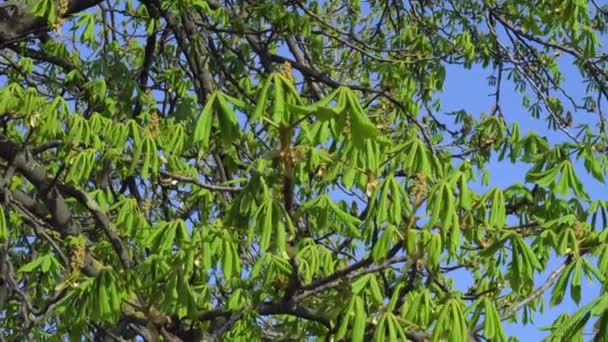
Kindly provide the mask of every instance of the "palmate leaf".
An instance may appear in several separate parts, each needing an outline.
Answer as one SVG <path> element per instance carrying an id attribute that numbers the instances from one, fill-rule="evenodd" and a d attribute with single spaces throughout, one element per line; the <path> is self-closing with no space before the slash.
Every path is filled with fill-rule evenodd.
<path id="1" fill-rule="evenodd" d="M 371 122 L 360 103 L 358 97 L 353 90 L 346 87 L 340 87 L 318 102 L 308 106 L 293 106 L 293 110 L 297 113 L 301 114 L 313 114 L 321 121 L 332 120 L 335 122 L 334 137 L 339 138 L 342 134 L 344 128 L 347 123 L 347 119 L 350 126 L 350 140 L 358 149 L 365 149 L 367 140 L 379 136 L 380 132 Z M 335 106 L 331 106 L 332 101 L 336 103 Z"/>
<path id="2" fill-rule="evenodd" d="M 505 341 L 507 340 L 501 321 L 500 317 L 496 308 L 492 301 L 485 297 L 483 301 L 485 310 L 484 335 L 487 338 L 498 341 Z"/>
<path id="3" fill-rule="evenodd" d="M 429 200 L 430 208 L 427 208 L 427 213 L 430 212 L 430 218 L 428 226 L 433 226 L 438 222 L 442 222 L 441 226 L 443 231 L 446 232 L 452 227 L 458 227 L 458 222 L 453 219 L 457 217 L 455 209 L 452 185 L 447 181 L 441 181 L 431 189 L 430 193 L 431 193 Z"/>
<path id="4" fill-rule="evenodd" d="M 384 260 L 392 245 L 399 240 L 403 239 L 403 237 L 393 225 L 388 225 L 384 230 L 378 241 L 377 241 L 372 250 L 372 257 L 375 263 Z"/>
<path id="5" fill-rule="evenodd" d="M 384 341 L 386 338 L 385 334 L 386 334 L 385 330 L 387 330 L 387 314 L 383 314 L 378 321 L 378 324 L 375 330 L 373 338 L 373 341 L 378 342 Z M 393 338 L 396 340 L 396 336 L 390 336 Z M 393 330 L 394 332 L 394 327 Z"/>
<path id="6" fill-rule="evenodd" d="M 568 176 L 570 187 L 576 197 L 585 200 L 589 200 L 589 197 L 582 184 L 580 180 L 576 174 L 574 170 L 571 162 L 567 162 L 569 163 L 564 163 L 565 170 L 561 172 L 563 178 L 567 174 Z"/>
<path id="7" fill-rule="evenodd" d="M 61 126 L 61 121 L 58 120 L 65 118 L 69 113 L 69 109 L 68 104 L 63 97 L 56 97 L 44 110 L 42 119 L 44 122 L 41 128 L 42 132 L 50 136 L 54 136 L 63 130 Z"/>
<path id="8" fill-rule="evenodd" d="M 432 341 L 440 341 L 447 338 L 452 341 L 460 341 L 464 342 L 468 340 L 468 331 L 460 303 L 454 299 L 448 299 L 446 303 L 443 305 L 438 317 L 432 337 Z"/>
<path id="9" fill-rule="evenodd" d="M 376 277 L 372 274 L 367 274 L 354 281 L 352 285 L 352 293 L 356 295 L 362 295 L 364 290 L 369 293 L 374 300 L 378 303 L 382 303 L 384 297 L 381 292 L 377 282 Z"/>
<path id="10" fill-rule="evenodd" d="M 381 317 L 375 330 L 373 340 L 378 342 L 385 341 L 404 341 L 408 340 L 407 336 L 398 317 L 393 314 L 389 312 L 385 312 Z"/>
<path id="11" fill-rule="evenodd" d="M 458 203 L 457 201 L 459 207 L 465 209 L 471 209 L 473 202 L 473 194 L 468 185 L 469 180 L 465 172 L 459 171 L 453 176 L 452 181 L 453 187 L 458 189 Z"/>
<path id="12" fill-rule="evenodd" d="M 345 87 L 345 95 L 350 108 L 351 130 L 351 135 L 356 145 L 370 138 L 374 138 L 380 134 L 378 130 L 371 122 L 364 111 L 356 95 L 349 88 L 347 91 Z"/>
<path id="13" fill-rule="evenodd" d="M 321 251 L 320 246 L 316 245 L 316 244 L 312 238 L 306 238 L 301 240 L 298 244 L 298 249 L 297 256 L 301 263 L 300 266 L 300 273 L 303 274 L 304 279 L 312 279 L 313 275 L 317 274 L 320 270 L 321 262 Z"/>
<path id="14" fill-rule="evenodd" d="M 90 145 L 92 138 L 92 133 L 89 125 L 89 121 L 77 115 L 75 115 L 70 118 L 68 125 L 68 136 L 66 140 L 76 142 L 81 142 L 86 145 Z"/>
<path id="15" fill-rule="evenodd" d="M 37 270 L 41 271 L 42 273 L 46 273 L 50 271 L 54 272 L 63 268 L 61 264 L 53 254 L 44 254 L 22 266 L 15 272 L 18 274 L 31 273 Z"/>
<path id="16" fill-rule="evenodd" d="M 367 315 L 363 301 L 363 299 L 359 296 L 353 297 L 354 303 L 354 311 L 353 326 L 351 336 L 351 341 L 358 342 L 363 342 L 365 337 Z"/>
<path id="17" fill-rule="evenodd" d="M 266 109 L 266 105 L 269 91 L 271 84 L 271 78 L 266 78 L 263 83 L 258 95 L 256 102 L 256 106 L 252 116 L 252 120 L 260 120 L 264 115 Z"/>
<path id="18" fill-rule="evenodd" d="M 86 305 L 91 319 L 102 322 L 113 323 L 117 321 L 119 317 L 122 300 L 122 293 L 117 282 L 117 279 L 112 270 L 108 268 L 106 268 L 99 273 L 87 289 L 89 293 L 88 303 L 82 305 Z"/>
<path id="19" fill-rule="evenodd" d="M 71 161 L 71 165 L 68 174 L 66 178 L 66 182 L 71 182 L 78 183 L 84 180 L 89 180 L 92 172 L 97 165 L 97 157 L 98 151 L 93 148 L 88 148 L 90 149 L 85 149 L 76 154 Z"/>
<path id="20" fill-rule="evenodd" d="M 401 309 L 402 317 L 409 321 L 414 323 L 419 326 L 429 326 L 431 319 L 435 317 L 436 313 L 433 312 L 436 305 L 433 300 L 429 289 L 424 289 L 409 293 Z"/>
<path id="21" fill-rule="evenodd" d="M 567 283 L 570 276 L 574 268 L 574 264 L 572 263 L 568 265 L 566 270 L 560 275 L 553 288 L 551 294 L 550 304 L 553 306 L 559 305 L 562 301 L 566 291 L 567 287 Z"/>
<path id="22" fill-rule="evenodd" d="M 336 336 L 341 338 L 349 333 L 351 341 L 364 341 L 367 316 L 365 309 L 365 305 L 362 298 L 359 296 L 353 296 L 345 307 L 344 307 L 342 320 L 338 329 Z M 351 329 L 349 331 L 349 325 L 352 325 Z"/>
<path id="23" fill-rule="evenodd" d="M 571 227 L 566 227 L 561 230 L 557 238 L 558 242 L 557 248 L 557 252 L 563 255 L 573 253 L 578 256 L 579 248 L 579 244 L 576 238 L 574 229 L 569 228 Z"/>
<path id="24" fill-rule="evenodd" d="M 269 248 L 271 240 L 271 236 L 273 228 L 273 212 L 274 206 L 271 200 L 267 200 L 259 207 L 256 221 L 259 222 L 258 229 L 260 233 L 260 247 L 264 252 Z"/>
<path id="25" fill-rule="evenodd" d="M 45 18 L 50 24 L 55 24 L 56 21 L 59 14 L 57 10 L 57 7 L 55 2 L 51 0 L 38 0 L 31 9 L 31 13 L 37 16 Z"/>
<path id="26" fill-rule="evenodd" d="M 225 147 L 229 147 L 240 135 L 240 130 L 237 116 L 230 103 L 238 107 L 244 107 L 244 104 L 239 100 L 228 96 L 220 92 L 214 92 L 208 99 L 202 111 L 196 121 L 192 139 L 193 143 L 200 143 L 203 149 L 208 148 L 213 124 L 213 116 L 217 113 L 217 120 L 220 132 L 221 139 Z"/>
<path id="27" fill-rule="evenodd" d="M 423 141 L 416 136 L 411 138 L 410 142 L 405 145 L 404 149 L 408 151 L 407 153 L 407 157 L 405 161 L 405 165 L 409 171 L 413 174 L 420 173 L 430 176 L 432 171 L 432 166 L 430 160 L 431 159 L 428 151 Z"/>
<path id="28" fill-rule="evenodd" d="M 535 182 L 537 184 L 542 186 L 547 187 L 551 186 L 556 180 L 560 170 L 558 166 L 552 168 L 542 172 L 527 173 L 526 180 Z"/>
<path id="29" fill-rule="evenodd" d="M 276 284 L 278 280 L 282 279 L 286 280 L 291 275 L 292 271 L 291 267 L 287 258 L 266 252 L 262 257 L 258 259 L 252 269 L 251 276 L 256 279 L 261 278 L 264 285 Z M 276 291 L 281 289 L 275 287 L 269 290 L 272 291 Z"/>
<path id="30" fill-rule="evenodd" d="M 273 88 L 272 97 L 271 113 L 270 118 L 277 126 L 283 124 L 287 126 L 291 124 L 294 119 L 290 116 L 292 112 L 297 115 L 307 115 L 314 106 L 306 106 L 302 105 L 302 101 L 298 92 L 291 81 L 279 73 L 273 73 L 263 82 L 258 95 L 255 109 L 251 119 L 259 120 L 263 118 L 267 107 L 271 88 Z"/>
<path id="31" fill-rule="evenodd" d="M 319 213 L 325 213 L 320 216 L 322 222 L 326 222 L 328 215 L 333 214 L 334 217 L 338 219 L 337 223 L 345 228 L 349 235 L 359 238 L 362 236 L 358 228 L 362 221 L 351 215 L 342 209 L 326 195 L 322 195 L 308 202 L 302 204 L 299 211 L 301 215 L 309 211 L 315 211 Z"/>
<path id="32" fill-rule="evenodd" d="M 581 334 L 586 322 L 591 318 L 591 311 L 602 299 L 605 295 L 592 300 L 578 310 L 571 316 L 566 316 L 554 326 L 550 335 L 546 338 L 548 341 L 563 340 L 572 340 L 577 337 Z"/>
<path id="33" fill-rule="evenodd" d="M 223 240 L 222 257 L 222 271 L 226 279 L 229 279 L 233 276 L 239 277 L 241 272 L 241 260 L 237 250 L 237 246 L 233 241 Z"/>
<path id="34" fill-rule="evenodd" d="M 379 188 L 380 195 L 378 199 L 378 203 L 376 206 L 376 220 L 378 224 L 382 224 L 384 222 L 389 222 L 398 226 L 402 221 L 402 216 L 410 211 L 410 205 L 408 197 L 405 193 L 404 187 L 398 183 L 393 174 L 386 177 Z"/>
<path id="35" fill-rule="evenodd" d="M 513 258 L 511 263 L 509 266 L 509 276 L 515 290 L 519 290 L 523 286 L 529 286 L 533 278 L 534 271 L 536 270 L 541 271 L 543 267 L 536 256 L 533 252 L 528 244 L 522 239 L 520 235 L 511 233 L 510 236 L 510 240 L 513 251 Z"/>
<path id="36" fill-rule="evenodd" d="M 157 226 L 153 228 L 153 233 L 149 235 L 144 245 L 151 247 L 151 250 L 158 254 L 171 254 L 174 244 L 182 247 L 190 241 L 190 235 L 184 221 L 180 219 L 168 222 L 162 220 Z"/>
<path id="37" fill-rule="evenodd" d="M 249 233 L 249 240 L 253 241 L 254 235 L 259 236 L 259 242 L 262 253 L 271 250 L 275 250 L 282 255 L 286 248 L 288 238 L 295 234 L 295 228 L 289 216 L 285 210 L 285 208 L 268 196 L 262 203 L 255 214 L 256 221 L 255 230 L 250 227 Z"/>
<path id="38" fill-rule="evenodd" d="M 489 214 L 489 216 L 487 219 L 487 224 L 492 227 L 499 229 L 503 228 L 506 222 L 506 215 L 505 200 L 504 195 L 501 189 L 497 187 L 494 187 L 484 195 L 479 203 L 485 203 L 488 199 L 491 203 Z"/>
<path id="39" fill-rule="evenodd" d="M 286 113 L 286 98 L 282 84 L 281 80 L 276 73 L 274 76 L 274 96 L 272 104 L 272 112 L 271 117 L 274 123 L 278 123 L 289 122 L 289 118 L 285 115 Z"/>
<path id="40" fill-rule="evenodd" d="M 583 269 L 587 277 L 591 282 L 593 277 L 590 275 L 592 275 L 601 283 L 605 283 L 606 279 L 605 275 L 594 265 L 586 258 L 584 258 L 583 261 Z"/>
<path id="41" fill-rule="evenodd" d="M 344 307 L 342 311 L 342 316 L 340 324 L 338 329 L 336 333 L 336 338 L 340 338 L 344 337 L 347 333 L 350 321 L 354 315 L 354 311 L 355 297 L 351 297 L 351 298 L 348 302 Z"/>
<path id="42" fill-rule="evenodd" d="M 434 233 L 432 234 L 429 242 L 425 249 L 428 251 L 428 255 L 429 261 L 431 267 L 438 267 L 442 251 L 442 238 L 441 234 Z"/>
<path id="43" fill-rule="evenodd" d="M 574 264 L 574 267 L 572 275 L 571 280 L 570 292 L 572 300 L 578 305 L 580 303 L 581 297 L 582 270 L 583 266 L 582 259 L 578 259 Z"/>
<path id="44" fill-rule="evenodd" d="M 587 172 L 591 173 L 594 178 L 602 183 L 605 183 L 605 176 L 607 164 L 607 159 L 605 155 L 596 156 L 595 149 L 592 145 L 587 145 L 582 148 L 577 156 L 579 158 L 583 157 L 584 161 L 584 166 Z"/>
<path id="45" fill-rule="evenodd" d="M 194 318 L 197 312 L 197 301 L 195 296 L 183 273 L 174 267 L 174 271 L 170 273 L 163 290 L 163 295 L 160 307 L 164 310 L 177 313 L 175 314 L 180 318 L 187 317 Z"/>
<path id="46" fill-rule="evenodd" d="M 572 164 L 569 160 L 565 160 L 561 164 L 541 172 L 529 172 L 526 177 L 527 180 L 542 186 L 551 188 L 555 193 L 563 195 L 569 195 L 569 190 L 572 190 L 575 196 L 584 200 L 589 200 L 589 197 L 574 170 Z M 558 174 L 560 175 L 558 180 Z"/>
<path id="47" fill-rule="evenodd" d="M 75 290 L 68 294 L 61 303 L 61 307 L 60 310 L 72 310 L 68 312 L 72 313 L 72 323 L 76 326 L 76 330 L 79 330 L 79 325 L 86 321 L 90 316 L 91 309 L 89 305 L 89 298 L 92 293 L 92 285 L 96 278 L 90 278 L 80 282 L 79 283 Z"/>
<path id="48" fill-rule="evenodd" d="M 146 220 L 143 216 L 138 206 L 136 199 L 127 197 L 122 197 L 109 209 L 118 211 L 115 221 L 116 225 L 122 227 L 126 233 L 128 235 L 135 238 L 142 236 L 143 228 L 149 226 Z"/>
<path id="49" fill-rule="evenodd" d="M 178 155 L 183 149 L 185 145 L 186 141 L 185 131 L 183 126 L 179 123 L 175 123 L 171 122 L 169 126 L 163 130 L 163 135 L 161 136 L 161 140 L 163 149 L 167 154 L 171 154 Z"/>
<path id="50" fill-rule="evenodd" d="M 288 107 L 292 112 L 300 117 L 312 114 L 314 114 L 319 121 L 323 122 L 327 122 L 343 111 L 346 104 L 344 97 L 339 97 L 341 90 L 341 88 L 337 88 L 315 103 L 308 105 L 303 105 L 289 104 Z M 331 103 L 337 101 L 336 107 L 332 107 Z"/>
<path id="51" fill-rule="evenodd" d="M 219 113 L 218 120 L 220 130 L 220 134 L 223 143 L 225 147 L 229 147 L 240 135 L 240 130 L 236 114 L 232 108 L 228 103 L 227 97 L 222 93 L 218 93 L 216 99 L 216 105 Z"/>
<path id="52" fill-rule="evenodd" d="M 202 148 L 207 148 L 209 145 L 209 140 L 211 135 L 211 131 L 213 119 L 213 106 L 218 93 L 213 93 L 208 99 L 201 113 L 196 121 L 194 130 L 193 135 L 193 143 L 200 143 Z"/>

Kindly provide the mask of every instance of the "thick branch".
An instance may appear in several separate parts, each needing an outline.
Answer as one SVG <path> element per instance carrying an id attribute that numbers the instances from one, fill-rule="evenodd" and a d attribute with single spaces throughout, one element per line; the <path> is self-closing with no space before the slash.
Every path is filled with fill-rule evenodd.
<path id="1" fill-rule="evenodd" d="M 73 220 L 71 212 L 64 198 L 55 185 L 55 180 L 47 175 L 45 168 L 41 166 L 19 145 L 9 140 L 6 136 L 0 135 L 0 157 L 8 162 L 34 186 L 40 198 L 42 198 L 47 209 L 51 215 L 53 225 L 64 237 L 71 236 L 76 236 L 80 234 L 82 230 Z M 84 270 L 88 275 L 93 275 L 97 274 L 97 269 L 90 254 L 86 252 Z"/>
<path id="2" fill-rule="evenodd" d="M 35 33 L 45 32 L 51 29 L 47 23 L 46 19 L 32 15 L 29 11 L 32 5 L 32 2 L 13 0 L 0 4 L 0 49 L 12 43 L 27 39 L 30 34 Z M 83 11 L 96 5 L 102 2 L 101 0 L 68 0 L 67 10 L 62 16 L 66 16 Z"/>
<path id="3" fill-rule="evenodd" d="M 132 265 L 132 260 L 124 243 L 113 227 L 109 218 L 99 206 L 87 193 L 69 185 L 61 185 L 60 188 L 61 192 L 76 199 L 90 211 L 102 228 L 115 251 L 118 255 L 124 268 L 128 268 Z"/>

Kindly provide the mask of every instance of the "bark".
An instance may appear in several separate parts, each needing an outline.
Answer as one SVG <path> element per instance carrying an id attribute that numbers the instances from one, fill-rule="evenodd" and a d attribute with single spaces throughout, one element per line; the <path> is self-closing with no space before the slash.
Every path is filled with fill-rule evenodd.
<path id="1" fill-rule="evenodd" d="M 34 3 L 29 4 L 22 0 L 20 1 L 13 0 L 0 4 L 0 49 L 5 47 L 10 44 L 29 38 L 32 34 L 38 34 L 52 30 L 45 18 L 35 16 L 30 13 Z M 72 14 L 80 12 L 92 7 L 102 2 L 101 0 L 68 0 L 67 12 L 60 15 L 66 17 Z"/>

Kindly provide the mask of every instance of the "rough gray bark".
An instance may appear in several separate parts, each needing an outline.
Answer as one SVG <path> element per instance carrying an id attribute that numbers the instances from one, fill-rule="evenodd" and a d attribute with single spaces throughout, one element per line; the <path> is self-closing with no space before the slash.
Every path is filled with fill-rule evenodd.
<path id="1" fill-rule="evenodd" d="M 46 32 L 51 29 L 47 23 L 46 19 L 29 14 L 34 2 L 29 3 L 22 1 L 12 0 L 0 4 L 0 48 L 4 48 L 9 44 L 17 42 L 28 38 L 33 34 Z M 64 17 L 87 9 L 101 3 L 101 0 L 68 0 L 68 5 L 66 13 L 62 14 Z"/>

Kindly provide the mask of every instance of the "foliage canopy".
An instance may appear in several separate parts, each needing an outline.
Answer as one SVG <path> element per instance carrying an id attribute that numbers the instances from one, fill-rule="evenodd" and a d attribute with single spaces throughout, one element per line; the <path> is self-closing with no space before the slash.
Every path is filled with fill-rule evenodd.
<path id="1" fill-rule="evenodd" d="M 589 196 L 583 178 L 604 183 L 607 170 L 605 113 L 608 97 L 607 54 L 600 43 L 606 40 L 607 7 L 594 0 L 531 0 L 295 1 L 145 0 L 139 1 L 43 0 L 31 2 L 9 1 L 0 5 L 0 166 L 0 331 L 2 338 L 35 340 L 90 339 L 101 341 L 142 338 L 149 341 L 323 339 L 327 340 L 432 341 L 507 340 L 503 325 L 509 320 L 527 324 L 543 313 L 545 293 L 551 306 L 570 299 L 579 304 L 584 280 L 602 284 L 601 294 L 574 312 L 564 313 L 547 330 L 547 341 L 583 341 L 583 331 L 604 342 L 608 336 L 608 280 L 608 201 Z M 446 74 L 462 68 L 476 70 L 471 77 L 487 77 L 495 104 L 484 113 L 472 113 L 463 102 L 461 111 L 446 113 L 440 102 Z M 488 182 L 493 165 L 513 164 L 526 170 L 524 178 L 504 188 Z M 527 113 L 503 112 L 504 92 L 516 93 Z M 547 130 L 529 130 L 529 122 L 547 120 Z M 546 281 L 538 275 L 552 271 Z"/>

